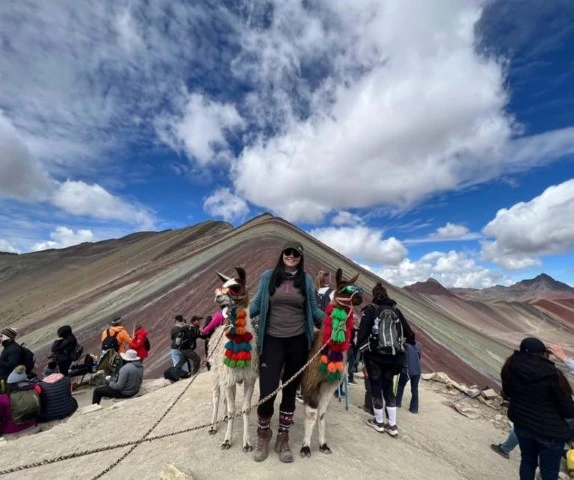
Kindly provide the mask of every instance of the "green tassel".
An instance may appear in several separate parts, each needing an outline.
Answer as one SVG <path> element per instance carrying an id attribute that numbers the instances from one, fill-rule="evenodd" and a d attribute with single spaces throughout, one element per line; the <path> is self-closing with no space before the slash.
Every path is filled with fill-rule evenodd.
<path id="1" fill-rule="evenodd" d="M 335 342 L 340 343 L 344 343 L 345 339 L 345 333 L 341 331 L 338 331 L 336 335 Z"/>
<path id="2" fill-rule="evenodd" d="M 319 367 L 319 372 L 323 374 L 326 374 L 328 371 L 327 364 L 323 363 L 321 363 Z"/>
<path id="3" fill-rule="evenodd" d="M 238 360 L 236 364 L 237 368 L 244 368 L 245 366 L 245 361 L 243 360 Z"/>

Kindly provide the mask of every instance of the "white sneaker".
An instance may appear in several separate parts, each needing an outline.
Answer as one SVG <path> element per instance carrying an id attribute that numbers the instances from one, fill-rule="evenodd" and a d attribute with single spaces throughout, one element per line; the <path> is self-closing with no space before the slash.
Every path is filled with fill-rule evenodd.
<path id="1" fill-rule="evenodd" d="M 372 419 L 368 419 L 366 423 L 372 428 L 376 430 L 376 431 L 380 433 L 384 433 L 385 431 L 385 427 L 383 423 L 378 423 L 375 418 L 370 418 Z"/>

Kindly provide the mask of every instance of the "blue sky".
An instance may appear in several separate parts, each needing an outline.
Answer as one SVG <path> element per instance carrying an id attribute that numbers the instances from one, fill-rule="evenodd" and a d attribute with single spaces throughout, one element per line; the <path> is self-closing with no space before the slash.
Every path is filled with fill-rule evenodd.
<path id="1" fill-rule="evenodd" d="M 183 2 L 173 0 L 78 2 L 71 0 L 49 4 L 38 1 L 4 2 L 0 7 L 0 251 L 26 252 L 121 236 L 135 231 L 179 228 L 209 219 L 223 219 L 237 225 L 266 210 L 281 216 L 394 283 L 401 286 L 433 276 L 447 286 L 482 288 L 499 283 L 506 284 L 544 272 L 574 286 L 574 3 L 565 0 L 467 1 L 366 0 L 362 2 L 268 1 Z"/>

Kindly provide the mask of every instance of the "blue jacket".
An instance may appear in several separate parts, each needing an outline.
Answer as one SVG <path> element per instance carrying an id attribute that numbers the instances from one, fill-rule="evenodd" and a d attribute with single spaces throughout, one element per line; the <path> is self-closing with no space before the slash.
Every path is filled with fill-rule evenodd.
<path id="1" fill-rule="evenodd" d="M 270 298 L 269 293 L 269 284 L 272 274 L 272 270 L 268 270 L 262 274 L 257 293 L 255 297 L 250 304 L 249 309 L 249 315 L 251 319 L 259 316 L 257 345 L 260 353 L 262 352 L 263 344 L 266 328 Z M 311 349 L 313 338 L 314 324 L 319 329 L 325 315 L 323 311 L 317 306 L 313 280 L 309 274 L 305 274 L 306 286 L 306 301 L 305 305 L 306 319 L 306 332 L 308 340 L 308 348 Z"/>
<path id="2" fill-rule="evenodd" d="M 421 355 L 421 348 L 418 343 L 413 344 L 405 343 L 406 353 L 406 364 L 403 373 L 407 373 L 409 377 L 421 375 L 421 365 L 420 361 Z"/>

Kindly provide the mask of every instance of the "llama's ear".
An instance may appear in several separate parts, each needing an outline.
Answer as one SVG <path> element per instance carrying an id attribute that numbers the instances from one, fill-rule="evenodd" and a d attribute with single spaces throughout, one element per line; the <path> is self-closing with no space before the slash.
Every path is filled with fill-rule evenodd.
<path id="1" fill-rule="evenodd" d="M 342 280 L 343 273 L 341 268 L 338 268 L 336 272 L 336 284 L 337 286 L 341 284 Z"/>
<path id="2" fill-rule="evenodd" d="M 246 274 L 245 269 L 239 266 L 236 266 L 235 268 L 238 274 L 238 278 L 241 284 L 245 286 L 246 284 Z"/>
<path id="3" fill-rule="evenodd" d="M 360 274 L 358 272 L 356 275 L 349 280 L 348 279 L 348 283 L 353 284 L 355 284 L 357 280 L 358 279 Z"/>
<path id="4" fill-rule="evenodd" d="M 218 276 L 223 283 L 228 282 L 226 281 L 231 280 L 231 277 L 229 277 L 219 272 L 216 272 Z"/>

